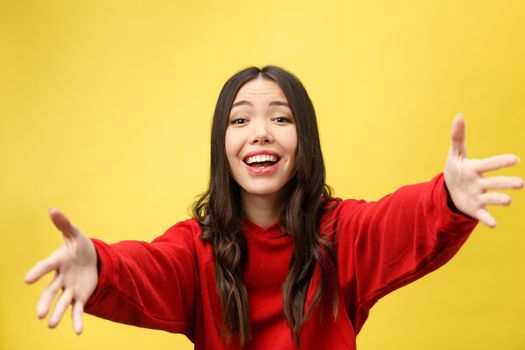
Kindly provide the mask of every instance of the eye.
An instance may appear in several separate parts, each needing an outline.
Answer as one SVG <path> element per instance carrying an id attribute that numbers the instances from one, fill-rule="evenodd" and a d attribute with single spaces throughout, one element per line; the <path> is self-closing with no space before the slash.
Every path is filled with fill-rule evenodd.
<path id="1" fill-rule="evenodd" d="M 292 123 L 292 120 L 289 118 L 282 116 L 278 117 L 277 117 L 272 120 L 276 121 L 278 123 Z"/>
<path id="2" fill-rule="evenodd" d="M 235 125 L 239 125 L 247 123 L 247 119 L 245 118 L 239 117 L 241 118 L 236 118 L 231 120 L 230 123 L 230 124 Z"/>

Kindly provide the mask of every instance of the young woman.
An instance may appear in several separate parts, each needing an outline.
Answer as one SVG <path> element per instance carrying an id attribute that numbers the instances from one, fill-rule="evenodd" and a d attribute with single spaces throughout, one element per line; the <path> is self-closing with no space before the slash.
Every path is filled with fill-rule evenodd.
<path id="1" fill-rule="evenodd" d="M 516 164 L 517 156 L 503 155 L 477 160 L 465 158 L 463 117 L 457 115 L 452 126 L 452 143 L 444 171 L 428 182 L 406 186 L 376 202 L 334 199 L 325 181 L 325 171 L 313 106 L 303 86 L 294 75 L 274 65 L 261 69 L 250 67 L 237 73 L 226 82 L 219 96 L 213 119 L 209 189 L 194 206 L 194 218 L 176 224 L 151 243 L 128 241 L 111 244 L 85 237 L 57 208 L 50 211 L 51 219 L 64 236 L 65 244 L 27 273 L 25 281 L 31 284 L 49 272 L 56 271 L 55 278 L 43 292 L 37 308 L 38 317 L 45 318 L 58 291 L 63 289 L 49 320 L 49 327 L 55 327 L 71 303 L 75 332 L 81 334 L 83 311 L 118 322 L 184 334 L 195 343 L 196 349 L 355 349 L 355 338 L 375 302 L 384 295 L 432 271 L 448 261 L 458 250 L 479 221 L 491 227 L 497 223 L 487 210 L 487 205 L 508 205 L 510 196 L 486 190 L 522 188 L 524 181 L 517 177 L 484 177 L 483 173 Z"/>

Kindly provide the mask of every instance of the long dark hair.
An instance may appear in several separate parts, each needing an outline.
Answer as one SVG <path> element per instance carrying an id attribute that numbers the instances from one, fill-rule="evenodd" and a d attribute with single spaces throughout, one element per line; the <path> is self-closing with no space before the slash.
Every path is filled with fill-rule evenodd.
<path id="1" fill-rule="evenodd" d="M 289 272 L 282 288 L 284 315 L 290 327 L 293 339 L 298 345 L 300 330 L 323 295 L 329 281 L 335 283 L 333 303 L 335 317 L 337 298 L 337 279 L 332 277 L 335 273 L 335 261 L 330 241 L 320 234 L 320 220 L 327 202 L 332 199 L 332 192 L 329 186 L 325 184 L 325 168 L 321 151 L 315 112 L 311 101 L 302 83 L 290 72 L 275 66 L 267 66 L 261 69 L 254 67 L 247 68 L 233 75 L 225 84 L 220 93 L 214 113 L 211 137 L 211 169 L 209 187 L 194 205 L 194 215 L 202 227 L 202 238 L 213 246 L 216 271 L 217 289 L 220 297 L 226 336 L 237 335 L 241 344 L 245 344 L 250 335 L 247 292 L 242 280 L 243 272 L 247 257 L 246 244 L 241 227 L 242 209 L 239 185 L 230 175 L 229 167 L 225 150 L 225 136 L 230 111 L 235 98 L 240 88 L 246 83 L 259 77 L 275 81 L 282 89 L 288 101 L 295 120 L 298 138 L 295 173 L 288 185 L 289 189 L 286 204 L 280 214 L 280 223 L 284 232 L 291 236 L 295 248 L 290 263 Z M 304 311 L 307 292 L 316 264 L 321 268 L 321 279 L 309 309 Z"/>

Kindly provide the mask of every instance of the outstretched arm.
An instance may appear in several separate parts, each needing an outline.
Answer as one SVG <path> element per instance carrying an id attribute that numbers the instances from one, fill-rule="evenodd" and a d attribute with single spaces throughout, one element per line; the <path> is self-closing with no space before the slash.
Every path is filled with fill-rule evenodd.
<path id="1" fill-rule="evenodd" d="M 82 330 L 82 315 L 84 311 L 93 315 L 118 322 L 179 333 L 192 337 L 196 287 L 198 282 L 193 247 L 194 229 L 198 229 L 198 224 L 192 220 L 186 220 L 173 226 L 150 243 L 138 241 L 124 241 L 110 244 L 94 239 L 88 239 L 56 209 L 52 209 L 50 215 L 54 223 L 63 232 L 65 244 L 28 272 L 25 279 L 26 283 L 32 283 L 49 272 L 56 271 L 55 278 L 43 292 L 37 307 L 38 318 L 44 318 L 50 310 L 51 305 L 59 290 L 63 289 L 49 320 L 49 328 L 57 326 L 69 304 L 73 305 L 73 323 L 76 334 L 80 334 Z"/>
<path id="2" fill-rule="evenodd" d="M 337 221 L 336 232 L 338 236 L 339 282 L 345 296 L 354 329 L 358 332 L 367 318 L 369 310 L 380 298 L 397 289 L 422 277 L 448 262 L 461 247 L 479 220 L 490 227 L 495 226 L 495 221 L 487 210 L 487 205 L 510 204 L 510 197 L 504 194 L 487 192 L 493 189 L 517 189 L 523 187 L 523 180 L 518 177 L 501 176 L 493 177 L 483 177 L 485 172 L 513 165 L 518 161 L 515 155 L 502 155 L 479 160 L 466 158 L 464 143 L 464 119 L 458 114 L 452 125 L 452 144 L 447 160 L 444 174 L 439 174 L 432 181 L 404 186 L 376 202 L 345 200 L 336 209 Z"/>
<path id="3" fill-rule="evenodd" d="M 95 289 L 98 281 L 97 262 L 97 255 L 93 243 L 84 235 L 57 209 L 51 209 L 49 213 L 51 219 L 55 225 L 62 233 L 65 243 L 48 257 L 35 265 L 25 276 L 25 282 L 30 284 L 35 282 L 48 273 L 55 271 L 55 277 L 43 291 L 37 307 L 38 318 L 42 319 L 49 313 L 52 302 L 60 289 L 62 292 L 49 319 L 48 325 L 51 329 L 57 326 L 68 306 L 73 305 L 72 314 L 74 331 L 79 335 L 82 331 L 83 325 L 82 316 L 85 304 Z"/>
<path id="4" fill-rule="evenodd" d="M 494 192 L 488 192 L 489 190 L 512 189 L 520 189 L 525 185 L 521 177 L 504 176 L 484 177 L 484 173 L 503 168 L 516 164 L 519 160 L 517 156 L 510 154 L 499 155 L 481 159 L 470 159 L 466 157 L 465 143 L 465 123 L 462 115 L 458 114 L 454 119 L 451 130 L 452 142 L 447 159 L 444 174 L 446 185 L 454 205 L 461 212 L 478 220 L 489 227 L 496 227 L 496 221 L 487 209 L 487 205 L 509 205 L 511 201 L 510 195 Z"/>

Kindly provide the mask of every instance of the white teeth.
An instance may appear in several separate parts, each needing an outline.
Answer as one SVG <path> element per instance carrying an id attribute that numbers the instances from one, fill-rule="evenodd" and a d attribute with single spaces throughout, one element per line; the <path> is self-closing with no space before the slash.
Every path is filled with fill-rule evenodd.
<path id="1" fill-rule="evenodd" d="M 246 163 L 249 164 L 255 163 L 258 162 L 264 162 L 268 161 L 273 162 L 277 162 L 278 160 L 276 156 L 270 155 L 256 155 L 246 159 Z"/>

